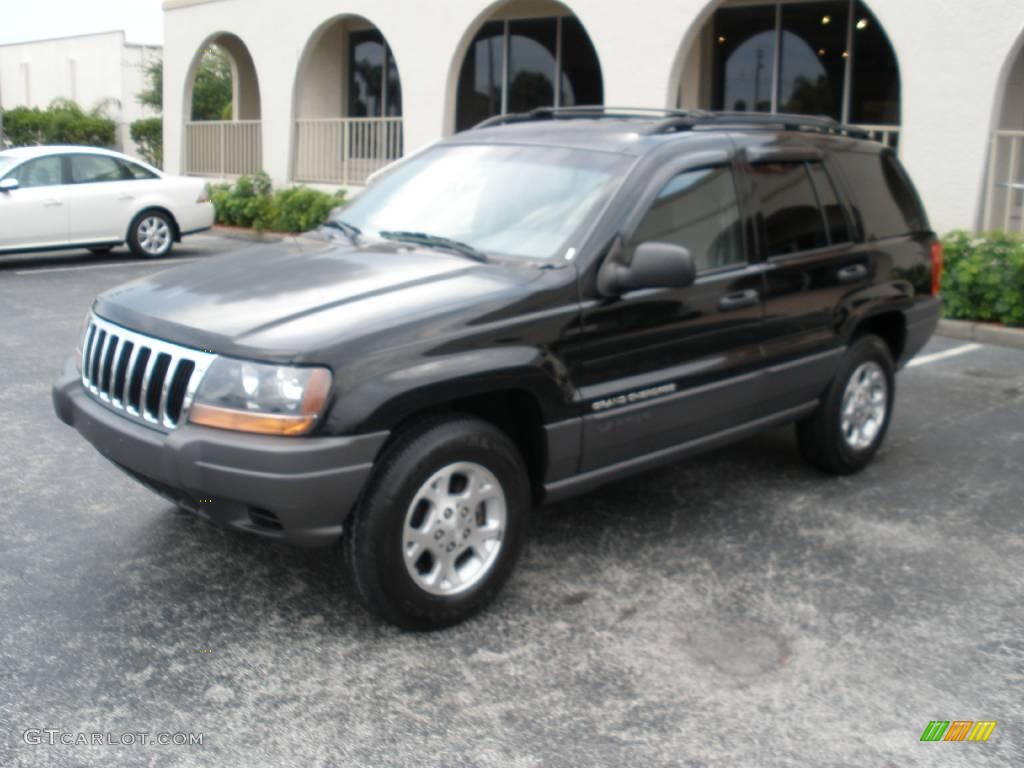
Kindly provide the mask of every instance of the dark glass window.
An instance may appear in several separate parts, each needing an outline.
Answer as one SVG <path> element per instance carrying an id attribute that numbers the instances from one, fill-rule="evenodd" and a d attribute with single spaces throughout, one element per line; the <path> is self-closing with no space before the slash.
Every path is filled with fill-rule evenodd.
<path id="1" fill-rule="evenodd" d="M 772 88 L 776 38 L 776 10 L 774 6 L 723 8 L 715 14 L 714 29 L 714 60 L 713 109 L 733 111 L 770 111 L 772 107 Z"/>
<path id="2" fill-rule="evenodd" d="M 597 54 L 590 39 L 579 20 L 573 17 L 562 18 L 562 69 L 560 89 L 560 105 L 565 106 L 588 105 L 598 105 L 603 103 L 603 84 Z"/>
<path id="3" fill-rule="evenodd" d="M 41 187 L 59 185 L 63 183 L 62 160 L 61 156 L 49 156 L 27 161 L 13 171 L 8 177 L 17 179 L 21 188 Z"/>
<path id="4" fill-rule="evenodd" d="M 899 124 L 901 119 L 900 110 L 900 79 L 895 53 L 882 27 L 862 3 L 858 2 L 855 7 L 855 16 L 853 34 L 854 39 L 851 80 L 852 86 L 850 101 L 850 121 L 854 123 L 873 124 Z"/>
<path id="5" fill-rule="evenodd" d="M 782 7 L 782 30 L 780 47 L 779 112 L 785 112 L 830 116 L 837 119 L 841 118 L 846 57 L 848 5 L 845 1 L 786 5 Z"/>
<path id="6" fill-rule="evenodd" d="M 557 31 L 557 18 L 518 20 L 509 23 L 508 112 L 522 112 L 545 106 L 555 106 L 555 94 Z"/>
<path id="7" fill-rule="evenodd" d="M 824 220 L 805 163 L 766 163 L 752 166 L 763 213 L 768 256 L 778 256 L 825 247 L 828 243 Z"/>
<path id="8" fill-rule="evenodd" d="M 840 202 L 834 186 L 822 164 L 815 162 L 808 166 L 820 205 L 824 211 L 830 239 L 833 244 L 849 242 L 851 239 L 846 214 Z"/>
<path id="9" fill-rule="evenodd" d="M 501 113 L 505 48 L 504 22 L 489 22 L 483 26 L 470 46 L 461 69 L 458 87 L 456 130 L 460 131 L 468 129 L 490 117 Z"/>
<path id="10" fill-rule="evenodd" d="M 903 235 L 923 230 L 927 226 L 919 198 L 901 166 L 889 152 L 879 153 L 838 152 L 836 158 L 850 192 L 852 213 L 857 224 L 868 241 Z"/>
<path id="11" fill-rule="evenodd" d="M 381 33 L 375 29 L 350 33 L 349 117 L 380 117 L 383 113 L 383 80 L 385 61 L 385 47 Z"/>
<path id="12" fill-rule="evenodd" d="M 387 79 L 386 84 L 387 93 L 386 104 L 386 115 L 390 117 L 397 117 L 402 115 L 402 98 L 400 80 L 396 62 L 390 48 L 387 48 L 387 71 L 386 75 Z"/>
<path id="13" fill-rule="evenodd" d="M 126 176 L 122 166 L 115 158 L 101 155 L 72 155 L 70 161 L 71 179 L 72 183 L 95 183 L 125 180 Z"/>
<path id="14" fill-rule="evenodd" d="M 634 245 L 650 241 L 669 242 L 688 248 L 700 272 L 745 263 L 742 239 L 741 222 L 731 168 L 722 166 L 688 171 L 675 176 L 661 191 L 632 238 Z"/>
<path id="15" fill-rule="evenodd" d="M 158 177 L 155 174 L 138 164 L 126 161 L 118 161 L 121 166 L 123 179 L 153 179 Z"/>

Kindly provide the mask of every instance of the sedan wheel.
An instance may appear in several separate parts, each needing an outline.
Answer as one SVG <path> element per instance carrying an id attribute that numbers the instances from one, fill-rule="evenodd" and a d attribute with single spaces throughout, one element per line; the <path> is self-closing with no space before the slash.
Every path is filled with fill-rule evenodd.
<path id="1" fill-rule="evenodd" d="M 147 258 L 160 258 L 167 255 L 173 247 L 173 230 L 171 222 L 165 214 L 157 212 L 150 212 L 139 217 L 133 226 L 130 241 L 131 248 L 135 255 Z"/>

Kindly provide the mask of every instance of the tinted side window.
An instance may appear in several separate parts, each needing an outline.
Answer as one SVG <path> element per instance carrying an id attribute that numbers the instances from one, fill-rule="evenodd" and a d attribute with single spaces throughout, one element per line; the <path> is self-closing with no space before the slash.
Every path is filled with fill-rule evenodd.
<path id="1" fill-rule="evenodd" d="M 741 223 L 735 187 L 730 166 L 721 166 L 687 171 L 676 176 L 664 186 L 633 236 L 633 245 L 649 241 L 669 242 L 685 247 L 690 251 L 699 272 L 745 263 L 742 239 Z"/>
<path id="2" fill-rule="evenodd" d="M 845 211 L 839 200 L 833 184 L 823 165 L 817 162 L 808 164 L 809 169 L 819 201 L 824 211 L 831 244 L 850 242 L 851 238 Z"/>
<path id="3" fill-rule="evenodd" d="M 122 168 L 123 177 L 127 179 L 153 179 L 158 177 L 155 174 L 142 166 L 131 162 L 118 160 L 119 163 Z"/>
<path id="4" fill-rule="evenodd" d="M 125 176 L 121 166 L 114 158 L 101 155 L 72 155 L 71 160 L 71 177 L 72 183 L 92 183 L 124 180 Z"/>
<path id="5" fill-rule="evenodd" d="M 31 160 L 23 164 L 13 171 L 9 176 L 17 179 L 21 188 L 41 187 L 59 185 L 63 183 L 62 174 L 62 160 L 60 156 L 49 156 Z"/>
<path id="6" fill-rule="evenodd" d="M 916 194 L 898 163 L 889 153 L 873 153 L 844 152 L 836 154 L 836 159 L 850 190 L 852 212 L 867 241 L 902 235 L 923 230 L 927 227 L 921 206 Z"/>
<path id="7" fill-rule="evenodd" d="M 753 172 L 761 202 L 769 257 L 795 253 L 824 247 L 828 245 L 825 223 L 805 163 L 766 163 L 753 166 Z"/>

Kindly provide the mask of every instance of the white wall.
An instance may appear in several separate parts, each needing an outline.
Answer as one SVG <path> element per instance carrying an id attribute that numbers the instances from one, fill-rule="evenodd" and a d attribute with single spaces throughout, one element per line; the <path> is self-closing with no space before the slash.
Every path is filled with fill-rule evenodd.
<path id="1" fill-rule="evenodd" d="M 118 124 L 117 136 L 119 148 L 134 154 L 135 148 L 129 137 L 129 126 L 132 121 L 155 114 L 137 103 L 136 95 L 145 87 L 144 68 L 146 62 L 161 55 L 161 48 L 126 44 L 123 31 L 112 32 L 0 46 L 0 105 L 8 109 L 19 106 L 46 108 L 55 98 L 73 99 L 87 111 L 111 99 L 107 112 Z"/>
<path id="2" fill-rule="evenodd" d="M 483 0 L 450 0 L 427 4 L 419 0 L 271 0 L 165 0 L 165 157 L 169 169 L 180 169 L 187 72 L 204 41 L 217 32 L 233 32 L 249 46 L 258 76 L 263 108 L 264 167 L 279 184 L 290 179 L 295 99 L 293 89 L 300 58 L 313 32 L 326 20 L 345 13 L 363 16 L 379 27 L 393 50 L 402 81 L 406 147 L 410 151 L 451 131 L 454 95 L 461 58 L 475 30 L 502 4 Z M 921 191 L 936 229 L 975 226 L 980 211 L 989 134 L 997 117 L 997 96 L 1007 59 L 1024 28 L 1024 2 L 1018 0 L 871 0 L 868 4 L 890 36 L 900 62 L 902 85 L 902 156 Z M 660 107 L 675 106 L 688 47 L 719 3 L 706 0 L 575 0 L 567 3 L 588 30 L 604 71 L 605 104 Z"/>

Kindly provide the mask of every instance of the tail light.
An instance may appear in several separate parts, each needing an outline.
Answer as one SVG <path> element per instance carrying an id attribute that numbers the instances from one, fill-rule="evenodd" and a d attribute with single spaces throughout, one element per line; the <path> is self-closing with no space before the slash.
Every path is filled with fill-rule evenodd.
<path id="1" fill-rule="evenodd" d="M 943 248 L 941 242 L 936 241 L 931 248 L 931 293 L 933 296 L 939 294 L 941 287 L 941 282 L 943 271 Z"/>

